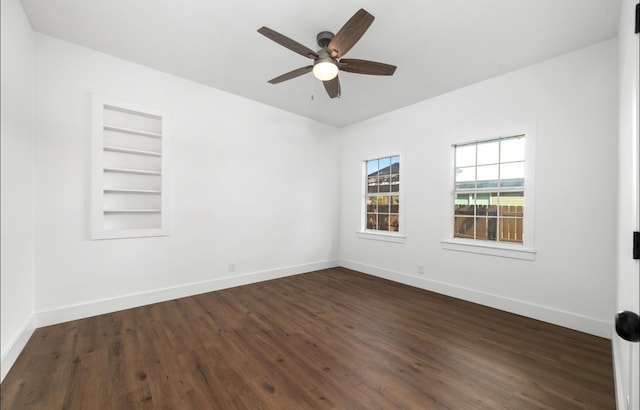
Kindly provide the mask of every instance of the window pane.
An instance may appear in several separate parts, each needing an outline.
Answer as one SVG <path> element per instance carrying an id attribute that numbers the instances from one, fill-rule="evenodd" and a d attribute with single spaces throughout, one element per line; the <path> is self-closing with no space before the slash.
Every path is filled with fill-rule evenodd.
<path id="1" fill-rule="evenodd" d="M 498 216 L 505 217 L 523 217 L 524 215 L 523 210 L 524 206 L 512 205 L 501 205 L 500 208 L 500 215 Z"/>
<path id="2" fill-rule="evenodd" d="M 476 215 L 487 215 L 488 211 L 488 208 L 490 200 L 490 194 L 488 193 L 479 193 L 475 195 Z"/>
<path id="3" fill-rule="evenodd" d="M 500 185 L 503 187 L 517 187 L 524 186 L 524 162 L 514 162 L 516 163 L 500 164 Z"/>
<path id="4" fill-rule="evenodd" d="M 498 187 L 498 165 L 488 165 L 484 166 L 477 166 L 477 188 Z"/>
<path id="5" fill-rule="evenodd" d="M 523 243 L 523 218 L 499 218 L 499 226 L 500 236 L 499 240 L 506 242 Z"/>
<path id="6" fill-rule="evenodd" d="M 493 164 L 497 164 L 499 161 L 499 156 L 500 152 L 499 141 L 494 141 L 479 143 L 477 147 L 477 165 Z"/>
<path id="7" fill-rule="evenodd" d="M 476 144 L 468 144 L 468 145 L 455 146 L 455 163 L 456 167 L 460 167 L 473 166 L 476 164 Z"/>
<path id="8" fill-rule="evenodd" d="M 476 239 L 485 240 L 497 240 L 497 219 L 495 218 L 478 217 L 476 220 Z"/>
<path id="9" fill-rule="evenodd" d="M 400 170 L 400 157 L 398 156 L 393 156 L 395 157 L 391 157 L 391 162 L 392 166 L 391 169 L 391 173 L 395 174 L 399 174 Z"/>
<path id="10" fill-rule="evenodd" d="M 393 175 L 391 175 L 391 180 L 390 178 L 391 186 L 391 192 L 399 192 L 399 175 L 397 174 Z"/>
<path id="11" fill-rule="evenodd" d="M 499 199 L 500 208 L 499 209 L 499 240 L 507 242 L 522 243 L 523 239 L 523 227 L 524 205 L 524 192 L 515 192 L 513 193 L 501 193 Z"/>
<path id="12" fill-rule="evenodd" d="M 519 136 L 512 138 L 508 138 L 501 141 L 500 152 L 500 162 L 504 162 L 525 161 L 525 143 L 524 136 Z"/>
<path id="13" fill-rule="evenodd" d="M 457 194 L 455 198 L 455 205 L 468 205 L 472 204 L 473 200 L 473 194 Z"/>
<path id="14" fill-rule="evenodd" d="M 474 215 L 473 202 L 473 194 L 457 194 L 455 201 L 455 215 Z"/>
<path id="15" fill-rule="evenodd" d="M 508 204 L 517 205 L 524 205 L 524 192 L 504 192 L 499 194 L 499 203 L 502 205 Z"/>
<path id="16" fill-rule="evenodd" d="M 378 191 L 378 178 L 376 177 L 368 177 L 368 183 L 367 192 L 370 193 L 377 193 Z"/>
<path id="17" fill-rule="evenodd" d="M 487 239 L 487 218 L 483 217 L 480 217 L 475 219 L 476 225 L 476 239 L 485 240 Z"/>
<path id="18" fill-rule="evenodd" d="M 399 196 L 391 196 L 391 200 L 390 211 L 392 213 L 399 213 Z"/>
<path id="19" fill-rule="evenodd" d="M 475 188 L 475 175 L 476 167 L 468 167 L 466 168 L 456 168 L 456 189 L 471 188 Z"/>
<path id="20" fill-rule="evenodd" d="M 455 215 L 474 215 L 474 207 L 471 205 L 456 205 L 455 208 Z"/>
<path id="21" fill-rule="evenodd" d="M 367 214 L 367 229 L 376 229 L 377 227 L 377 215 L 375 214 Z"/>
<path id="22" fill-rule="evenodd" d="M 487 231 L 488 235 L 487 236 L 487 240 L 497 240 L 497 231 L 498 219 L 496 218 L 488 218 L 488 222 Z"/>
<path id="23" fill-rule="evenodd" d="M 389 215 L 385 215 L 379 214 L 378 217 L 378 225 L 377 229 L 383 231 L 388 231 L 389 229 Z"/>
<path id="24" fill-rule="evenodd" d="M 460 238 L 465 238 L 474 239 L 474 217 L 457 217 L 456 215 L 454 223 L 454 236 Z"/>
<path id="25" fill-rule="evenodd" d="M 504 192 L 499 194 L 500 216 L 517 216 L 522 217 L 524 210 L 524 192 Z"/>
<path id="26" fill-rule="evenodd" d="M 376 174 L 379 169 L 378 162 L 377 158 L 376 160 L 373 160 L 367 161 L 367 175 L 370 176 L 373 174 Z"/>
<path id="27" fill-rule="evenodd" d="M 391 214 L 389 218 L 389 230 L 392 231 L 396 231 L 396 233 L 399 229 L 399 215 L 397 214 Z"/>
<path id="28" fill-rule="evenodd" d="M 384 175 L 379 177 L 379 192 L 390 192 L 391 188 L 390 181 L 390 176 L 388 175 Z"/>
<path id="29" fill-rule="evenodd" d="M 493 194 L 487 193 L 477 193 L 475 197 L 475 201 L 476 205 L 489 205 L 491 201 L 491 195 Z"/>
<path id="30" fill-rule="evenodd" d="M 390 174 L 391 157 L 387 157 L 379 159 L 379 174 L 382 175 L 386 175 Z"/>
<path id="31" fill-rule="evenodd" d="M 377 199 L 378 209 L 378 213 L 381 214 L 389 213 L 389 207 L 390 197 L 388 196 L 379 196 Z"/>
<path id="32" fill-rule="evenodd" d="M 376 197 L 367 197 L 367 213 L 376 213 L 377 211 Z"/>

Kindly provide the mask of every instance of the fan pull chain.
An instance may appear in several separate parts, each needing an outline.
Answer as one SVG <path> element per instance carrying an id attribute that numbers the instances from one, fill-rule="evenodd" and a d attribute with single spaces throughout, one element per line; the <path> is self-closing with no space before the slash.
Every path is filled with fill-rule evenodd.
<path id="1" fill-rule="evenodd" d="M 315 82 L 315 78 L 312 76 L 310 76 L 311 86 L 311 101 L 314 101 Z"/>

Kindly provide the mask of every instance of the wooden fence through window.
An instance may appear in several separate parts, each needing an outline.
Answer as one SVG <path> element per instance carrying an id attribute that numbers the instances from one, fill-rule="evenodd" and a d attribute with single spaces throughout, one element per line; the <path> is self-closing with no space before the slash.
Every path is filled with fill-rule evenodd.
<path id="1" fill-rule="evenodd" d="M 480 205 L 476 206 L 474 218 L 474 205 L 455 205 L 454 237 L 473 239 L 488 240 L 517 243 L 523 243 L 523 206 L 519 205 L 505 205 L 501 206 L 493 205 Z M 474 235 L 474 224 L 475 226 L 475 238 Z"/>

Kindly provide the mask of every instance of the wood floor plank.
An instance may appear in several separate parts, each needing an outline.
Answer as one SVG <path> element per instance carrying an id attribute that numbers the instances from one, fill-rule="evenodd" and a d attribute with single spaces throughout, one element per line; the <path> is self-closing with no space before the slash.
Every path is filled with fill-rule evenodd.
<path id="1" fill-rule="evenodd" d="M 340 267 L 213 292 L 37 329 L 1 385 L 1 408 L 6 409 L 253 409 L 311 408 L 388 409 L 614 409 L 615 405 L 610 341 L 564 328 L 370 276 Z"/>
<path id="2" fill-rule="evenodd" d="M 108 374 L 107 370 L 108 362 L 106 349 L 103 348 L 75 356 L 77 357 L 73 361 L 73 365 L 67 381 L 67 387 L 61 408 L 68 409 L 72 408 L 83 409 L 90 408 L 97 409 L 107 409 L 110 403 L 105 386 L 105 380 L 108 380 Z"/>

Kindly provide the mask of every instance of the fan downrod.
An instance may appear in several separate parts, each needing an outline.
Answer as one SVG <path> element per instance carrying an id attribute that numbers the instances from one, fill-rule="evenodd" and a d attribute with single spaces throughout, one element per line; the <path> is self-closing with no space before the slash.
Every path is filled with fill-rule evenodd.
<path id="1" fill-rule="evenodd" d="M 318 45 L 322 48 L 326 48 L 333 38 L 334 38 L 335 34 L 329 31 L 323 31 L 319 33 L 318 33 L 316 37 Z"/>

